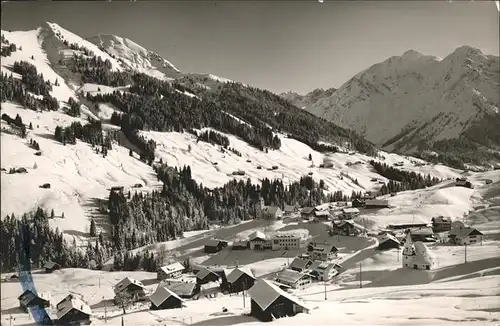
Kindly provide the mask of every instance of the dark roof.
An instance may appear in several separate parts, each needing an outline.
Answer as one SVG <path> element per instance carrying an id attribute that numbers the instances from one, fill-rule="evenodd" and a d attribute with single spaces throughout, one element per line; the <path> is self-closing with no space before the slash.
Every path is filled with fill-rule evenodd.
<path id="1" fill-rule="evenodd" d="M 205 242 L 205 246 L 213 246 L 215 247 L 219 245 L 219 243 L 226 243 L 227 241 L 216 239 L 207 239 Z"/>
<path id="2" fill-rule="evenodd" d="M 304 270 L 309 263 L 311 263 L 313 262 L 308 259 L 298 257 L 294 259 L 290 265 L 289 268 L 297 268 L 303 270 Z"/>
<path id="3" fill-rule="evenodd" d="M 197 285 L 196 283 L 191 283 L 181 282 L 179 283 L 172 283 L 166 287 L 170 290 L 180 296 L 188 296 L 193 294 Z"/>
<path id="4" fill-rule="evenodd" d="M 309 214 L 315 210 L 315 208 L 313 207 L 306 207 L 302 209 L 301 213 L 305 214 Z"/>
<path id="5" fill-rule="evenodd" d="M 450 236 L 454 236 L 458 238 L 462 239 L 470 235 L 482 235 L 484 234 L 474 228 L 466 227 L 468 228 L 460 228 L 451 230 L 449 233 Z"/>
<path id="6" fill-rule="evenodd" d="M 57 266 L 61 266 L 57 263 L 55 262 L 48 260 L 50 261 L 48 261 L 44 264 L 43 268 L 50 269 L 51 269 Z"/>
<path id="7" fill-rule="evenodd" d="M 314 250 L 326 252 L 337 252 L 338 250 L 334 245 L 330 244 L 324 244 L 318 243 L 313 245 L 314 249 Z"/>

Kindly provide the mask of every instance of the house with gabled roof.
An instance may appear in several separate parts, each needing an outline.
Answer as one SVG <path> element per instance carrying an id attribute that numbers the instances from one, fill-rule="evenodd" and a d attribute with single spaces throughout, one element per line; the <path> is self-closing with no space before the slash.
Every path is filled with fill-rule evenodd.
<path id="1" fill-rule="evenodd" d="M 44 268 L 46 273 L 51 273 L 56 270 L 58 270 L 62 267 L 59 264 L 50 260 L 43 265 L 43 269 Z"/>
<path id="2" fill-rule="evenodd" d="M 34 291 L 27 289 L 18 297 L 20 308 L 24 310 L 24 311 L 28 311 L 32 308 L 38 307 L 39 308 L 46 308 L 50 307 L 50 293 L 37 293 Z"/>
<path id="3" fill-rule="evenodd" d="M 115 295 L 115 300 L 117 303 L 117 296 L 123 292 L 127 292 L 131 296 L 133 300 L 136 300 L 144 298 L 146 294 L 145 295 L 146 290 L 144 285 L 139 281 L 135 279 L 129 277 L 125 277 L 125 278 L 115 285 L 114 289 Z"/>
<path id="4" fill-rule="evenodd" d="M 251 250 L 258 250 L 271 249 L 272 247 L 272 243 L 271 241 L 263 232 L 259 231 L 254 231 L 249 237 L 249 245 Z"/>
<path id="5" fill-rule="evenodd" d="M 251 315 L 264 322 L 271 321 L 278 318 L 294 316 L 299 313 L 307 313 L 311 309 L 303 303 L 300 299 L 280 289 L 278 286 L 267 280 L 258 280 L 252 288 L 248 291 L 251 299 Z"/>
<path id="6" fill-rule="evenodd" d="M 326 243 L 310 243 L 308 247 L 309 254 L 312 259 L 315 260 L 328 261 L 333 259 L 337 257 L 337 254 L 338 250 L 334 245 Z"/>
<path id="7" fill-rule="evenodd" d="M 228 241 L 221 240 L 217 239 L 207 239 L 206 241 L 205 239 L 204 252 L 207 253 L 216 253 L 220 251 L 224 248 L 228 246 Z"/>
<path id="8" fill-rule="evenodd" d="M 56 307 L 57 311 L 57 317 L 58 319 L 57 324 L 62 325 L 71 325 L 90 324 L 90 318 L 92 314 L 90 306 L 86 302 L 80 298 L 72 294 L 70 294 L 60 301 L 59 302 Z"/>
<path id="9" fill-rule="evenodd" d="M 284 205 L 284 215 L 286 215 L 288 216 L 298 211 L 298 206 L 296 205 Z"/>
<path id="10" fill-rule="evenodd" d="M 151 303 L 150 310 L 159 310 L 168 309 L 181 308 L 185 301 L 172 291 L 165 287 L 158 287 L 154 293 L 150 295 L 148 299 Z"/>
<path id="11" fill-rule="evenodd" d="M 185 269 L 184 265 L 178 262 L 176 262 L 169 265 L 163 266 L 158 269 L 157 274 L 157 279 L 159 280 L 163 280 L 169 278 L 179 278 L 182 274 L 182 273 Z"/>
<path id="12" fill-rule="evenodd" d="M 341 209 L 342 214 L 340 216 L 341 219 L 347 219 L 349 220 L 358 217 L 360 214 L 360 212 L 358 208 L 352 207 L 348 207 L 346 208 L 342 208 L 342 211 Z"/>
<path id="13" fill-rule="evenodd" d="M 484 234 L 478 230 L 474 228 L 468 227 L 458 227 L 460 228 L 452 229 L 449 233 L 448 237 L 449 237 L 451 243 L 459 245 L 469 245 L 482 242 Z"/>
<path id="14" fill-rule="evenodd" d="M 309 268 L 309 274 L 315 279 L 319 281 L 328 281 L 332 279 L 339 274 L 340 265 L 330 262 L 318 261 L 314 261 Z"/>
<path id="15" fill-rule="evenodd" d="M 171 291 L 175 293 L 180 297 L 185 299 L 194 297 L 196 294 L 200 293 L 201 288 L 200 285 L 194 282 L 173 282 L 167 283 L 166 281 L 162 281 L 161 283 L 160 281 L 159 287 L 161 286 L 166 287 Z"/>
<path id="16" fill-rule="evenodd" d="M 268 219 L 275 220 L 280 220 L 283 216 L 283 211 L 277 206 L 263 206 L 261 209 L 261 210 L 263 217 Z"/>
<path id="17" fill-rule="evenodd" d="M 380 250 L 386 250 L 395 248 L 399 248 L 401 244 L 399 240 L 393 235 L 389 233 L 384 233 L 386 234 L 381 235 L 379 239 L 379 243 L 378 248 Z"/>
<path id="18" fill-rule="evenodd" d="M 356 224 L 351 220 L 342 220 L 337 222 L 335 221 L 332 222 L 332 230 L 334 234 L 337 234 L 347 236 L 354 236 L 359 235 L 360 231 L 356 228 Z"/>
<path id="19" fill-rule="evenodd" d="M 201 285 L 206 284 L 212 282 L 219 282 L 221 279 L 220 275 L 211 269 L 207 267 L 202 267 L 196 274 L 196 280 L 197 284 Z"/>
<path id="20" fill-rule="evenodd" d="M 305 219 L 309 219 L 309 218 L 313 217 L 313 216 L 315 209 L 314 207 L 304 207 L 301 211 L 301 217 Z"/>
<path id="21" fill-rule="evenodd" d="M 245 267 L 237 267 L 230 272 L 227 276 L 227 286 L 229 293 L 236 293 L 244 291 L 250 289 L 254 284 L 256 279 L 253 273 L 249 268 Z"/>
<path id="22" fill-rule="evenodd" d="M 295 271 L 290 269 L 286 269 L 281 271 L 276 275 L 275 280 L 276 282 L 287 285 L 294 289 L 303 288 L 311 284 L 312 280 L 311 276 L 309 274 Z"/>
<path id="23" fill-rule="evenodd" d="M 451 220 L 449 217 L 441 216 L 436 216 L 438 217 L 434 217 L 431 219 L 432 223 L 432 227 L 434 232 L 442 232 L 451 230 Z"/>
<path id="24" fill-rule="evenodd" d="M 327 210 L 322 210 L 320 211 L 314 211 L 314 213 L 313 213 L 316 220 L 321 221 L 327 221 L 331 219 L 332 217 L 329 211 Z"/>
<path id="25" fill-rule="evenodd" d="M 310 267 L 313 262 L 307 258 L 303 257 L 296 257 L 289 266 L 288 268 L 295 271 L 300 272 L 302 272 Z"/>

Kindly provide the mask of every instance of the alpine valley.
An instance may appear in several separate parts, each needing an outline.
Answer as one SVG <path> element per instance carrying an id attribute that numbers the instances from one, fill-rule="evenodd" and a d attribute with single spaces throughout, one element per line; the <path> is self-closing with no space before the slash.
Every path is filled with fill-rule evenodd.
<path id="1" fill-rule="evenodd" d="M 43 324 L 146 325 L 259 325 L 263 319 L 277 325 L 397 325 L 465 323 L 469 325 L 499 324 L 500 172 L 498 166 L 500 139 L 498 57 L 486 56 L 476 49 L 463 46 L 442 60 L 410 51 L 362 71 L 338 89 L 316 90 L 304 96 L 291 92 L 280 95 L 209 73 L 186 72 L 172 61 L 126 38 L 107 34 L 84 38 L 51 21 L 32 31 L 1 31 L 1 215 L 0 228 L 2 284 L 1 325 L 40 325 L 38 306 L 45 309 Z"/>

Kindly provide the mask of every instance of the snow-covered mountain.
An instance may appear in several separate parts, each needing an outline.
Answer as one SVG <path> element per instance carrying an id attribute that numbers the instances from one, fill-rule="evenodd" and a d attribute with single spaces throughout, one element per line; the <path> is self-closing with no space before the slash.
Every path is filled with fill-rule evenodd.
<path id="1" fill-rule="evenodd" d="M 146 49 L 140 45 L 128 39 L 114 35 L 108 34 L 101 34 L 96 36 L 87 38 L 87 40 L 96 45 L 115 58 L 123 65 L 128 68 L 145 73 L 158 78 L 178 78 L 182 73 L 170 62 L 156 53 Z"/>
<path id="2" fill-rule="evenodd" d="M 479 50 L 468 46 L 462 46 L 443 59 L 422 54 L 413 50 L 407 51 L 403 55 L 392 57 L 381 63 L 374 65 L 354 76 L 336 91 L 319 99 L 306 107 L 308 111 L 344 127 L 357 131 L 367 139 L 389 150 L 398 149 L 405 151 L 415 150 L 418 145 L 431 144 L 436 141 L 457 138 L 465 133 L 477 123 L 486 123 L 492 119 L 498 122 L 500 101 L 499 56 L 485 55 Z M 294 101 L 301 106 L 302 98 Z"/>
<path id="3" fill-rule="evenodd" d="M 297 93 L 291 91 L 283 93 L 279 95 L 284 98 L 300 108 L 304 108 L 304 109 L 317 102 L 319 99 L 332 96 L 336 90 L 335 88 L 330 88 L 326 90 L 322 89 L 316 89 L 310 92 L 305 95 L 301 95 Z"/>

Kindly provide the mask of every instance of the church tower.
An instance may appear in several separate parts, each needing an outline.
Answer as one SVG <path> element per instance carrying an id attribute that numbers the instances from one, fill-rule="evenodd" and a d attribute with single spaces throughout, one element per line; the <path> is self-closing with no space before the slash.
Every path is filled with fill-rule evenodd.
<path id="1" fill-rule="evenodd" d="M 411 263 L 413 260 L 415 256 L 415 250 L 413 244 L 410 231 L 409 233 L 408 231 L 405 243 L 403 248 L 402 255 L 402 261 L 403 267 L 411 267 Z"/>

